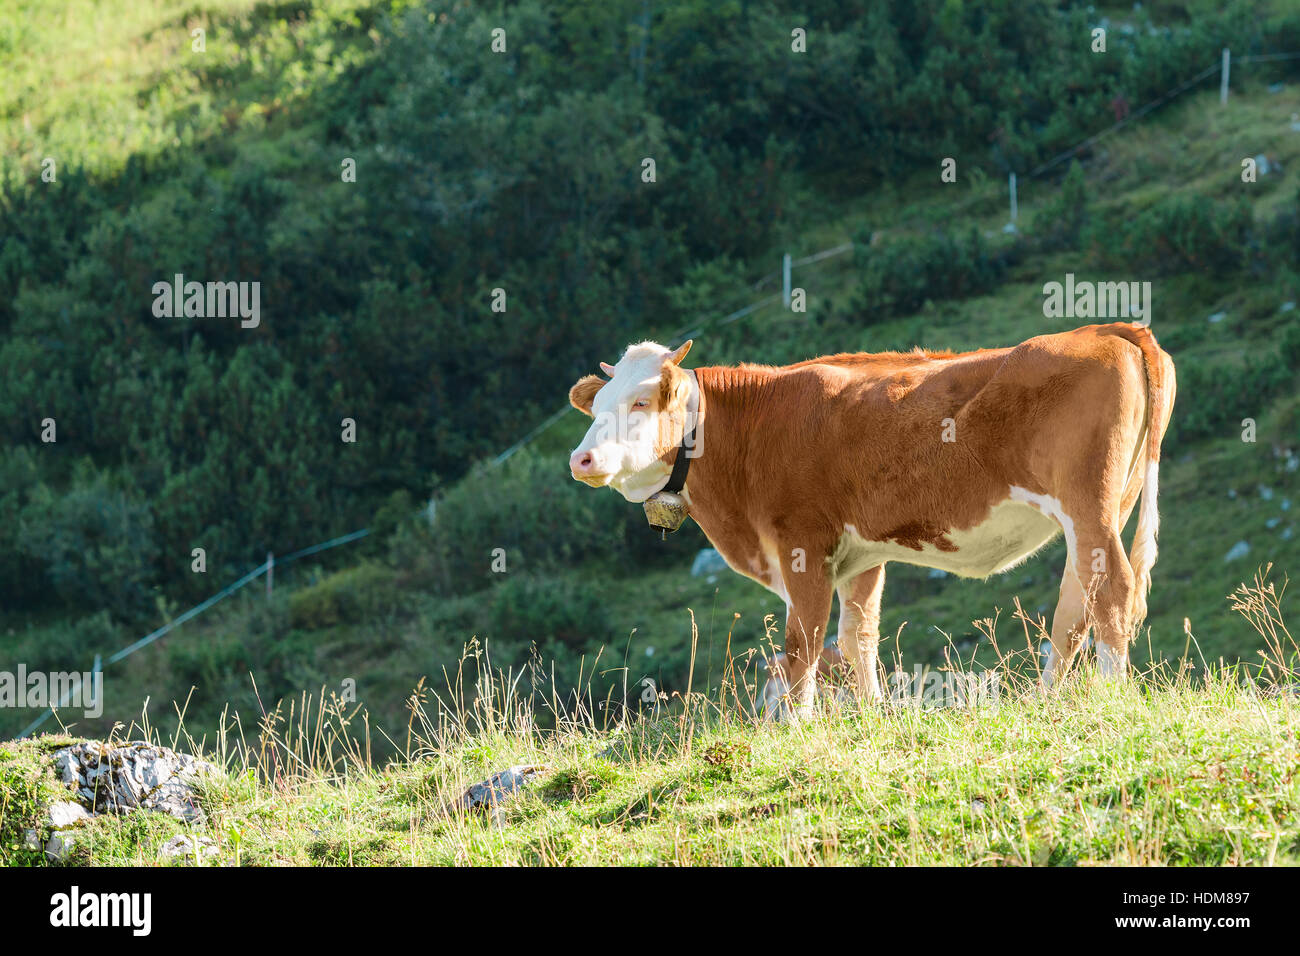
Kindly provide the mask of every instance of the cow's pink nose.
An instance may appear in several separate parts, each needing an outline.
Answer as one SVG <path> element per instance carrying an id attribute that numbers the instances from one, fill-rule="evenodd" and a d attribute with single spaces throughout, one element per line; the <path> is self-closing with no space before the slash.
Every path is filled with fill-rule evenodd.
<path id="1" fill-rule="evenodd" d="M 595 455 L 589 450 L 578 450 L 571 455 L 570 462 L 571 472 L 576 476 L 589 476 L 597 472 Z"/>

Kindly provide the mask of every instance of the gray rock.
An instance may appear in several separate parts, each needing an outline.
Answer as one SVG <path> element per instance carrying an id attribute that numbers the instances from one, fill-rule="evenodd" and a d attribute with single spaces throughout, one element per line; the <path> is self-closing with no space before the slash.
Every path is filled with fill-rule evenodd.
<path id="1" fill-rule="evenodd" d="M 71 752 L 64 752 L 56 761 L 56 765 L 63 782 L 67 786 L 73 786 L 77 783 L 81 770 L 79 762 Z"/>
<path id="2" fill-rule="evenodd" d="M 706 548 L 698 551 L 691 568 L 691 577 L 701 577 L 727 570 L 728 566 L 718 551 L 711 548 Z"/>
<path id="3" fill-rule="evenodd" d="M 1210 315 L 1207 320 L 1212 324 L 1216 324 L 1222 322 L 1227 317 L 1227 313 L 1224 310 Z"/>
<path id="4" fill-rule="evenodd" d="M 205 818 L 193 791 L 193 785 L 201 775 L 220 773 L 213 765 L 188 755 L 142 741 L 131 742 L 118 746 L 88 740 L 56 752 L 53 759 L 65 783 L 86 808 L 94 812 L 127 812 L 138 809 L 163 812 L 187 823 L 202 822 Z"/>
<path id="5" fill-rule="evenodd" d="M 53 832 L 45 845 L 45 854 L 52 860 L 57 862 L 65 860 L 73 848 L 74 844 L 74 837 L 70 832 L 64 831 Z"/>
<path id="6" fill-rule="evenodd" d="M 1266 501 L 1272 500 L 1274 493 L 1272 488 L 1261 485 L 1258 490 L 1261 498 Z"/>
<path id="7" fill-rule="evenodd" d="M 47 825 L 54 830 L 61 830 L 69 828 L 91 819 L 91 815 L 79 803 L 71 801 L 58 801 L 50 805 L 47 809 Z"/>
<path id="8" fill-rule="evenodd" d="M 160 857 L 177 861 L 192 865 L 208 856 L 216 855 L 219 851 L 214 841 L 206 837 L 198 836 L 194 837 L 178 834 L 166 842 L 159 850 Z"/>
<path id="9" fill-rule="evenodd" d="M 516 796 L 522 788 L 537 781 L 550 772 L 550 768 L 542 765 L 525 765 L 512 766 L 468 788 L 462 796 L 447 806 L 446 811 L 452 813 L 459 811 L 495 808 Z"/>
<path id="10" fill-rule="evenodd" d="M 1243 540 L 1235 543 L 1225 556 L 1224 561 L 1229 562 L 1241 559 L 1249 554 L 1250 548 L 1249 543 Z"/>

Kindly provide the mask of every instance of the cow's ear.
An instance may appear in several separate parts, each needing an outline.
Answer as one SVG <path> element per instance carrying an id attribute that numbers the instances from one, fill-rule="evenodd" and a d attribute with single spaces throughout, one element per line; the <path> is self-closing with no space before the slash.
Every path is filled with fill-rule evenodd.
<path id="1" fill-rule="evenodd" d="M 606 382 L 597 375 L 587 375 L 577 381 L 572 387 L 569 394 L 569 399 L 572 406 L 587 415 L 592 416 L 592 405 L 595 395 Z"/>
<path id="2" fill-rule="evenodd" d="M 688 339 L 680 346 L 669 355 L 667 360 L 673 365 L 679 365 L 683 361 L 693 344 L 693 340 Z"/>
<path id="3" fill-rule="evenodd" d="M 662 369 L 660 403 L 661 409 L 666 411 L 678 408 L 685 409 L 688 403 L 691 391 L 689 374 L 672 363 L 666 362 Z"/>

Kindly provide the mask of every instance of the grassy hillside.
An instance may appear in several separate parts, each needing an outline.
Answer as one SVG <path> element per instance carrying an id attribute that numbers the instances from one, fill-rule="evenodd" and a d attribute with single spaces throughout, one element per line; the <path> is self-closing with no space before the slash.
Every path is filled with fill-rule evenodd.
<path id="1" fill-rule="evenodd" d="M 557 658 L 567 679 L 595 666 L 611 685 L 649 675 L 668 689 L 685 689 L 692 610 L 702 635 L 694 677 L 697 687 L 716 688 L 727 637 L 737 651 L 765 646 L 765 616 L 784 613 L 779 600 L 735 574 L 693 579 L 687 572 L 695 550 L 708 544 L 692 525 L 663 545 L 644 527 L 639 510 L 608 494 L 572 487 L 562 463 L 586 426 L 575 411 L 502 467 L 483 469 L 441 495 L 441 521 L 458 511 L 464 562 L 482 563 L 482 583 L 454 593 L 438 586 L 426 552 L 437 547 L 420 520 L 369 546 L 365 563 L 332 572 L 322 565 L 284 569 L 269 600 L 256 585 L 118 667 L 106 683 L 109 707 L 103 722 L 77 725 L 90 731 L 133 718 L 145 696 L 160 724 L 174 719 L 173 701 L 189 701 L 189 719 L 211 729 L 227 703 L 256 714 L 249 673 L 271 699 L 352 680 L 378 725 L 401 725 L 401 702 L 420 676 L 439 686 L 470 638 L 489 645 L 499 663 L 551 668 Z M 1296 510 L 1300 505 L 1300 400 L 1293 380 L 1272 395 L 1232 399 L 1209 436 L 1167 445 L 1161 485 L 1162 536 L 1148 627 L 1134 652 L 1137 662 L 1172 658 L 1185 650 L 1185 617 L 1208 659 L 1255 661 L 1254 637 L 1230 611 L 1225 596 L 1261 564 L 1272 562 L 1278 579 L 1300 565 Z M 927 304 L 920 312 L 866 325 L 855 321 L 850 303 L 862 266 L 853 255 L 827 260 L 796 273 L 815 304 L 807 316 L 773 307 L 698 335 L 692 362 L 793 361 L 826 351 L 909 347 L 964 348 L 1010 343 L 1057 327 L 1042 315 L 1042 284 L 1065 276 L 1128 277 L 1069 250 L 1026 253 L 993 293 Z M 1276 94 L 1248 86 L 1223 113 L 1212 91 L 1190 95 L 1097 156 L 1086 168 L 1086 188 L 1097 204 L 1132 215 L 1170 195 L 1228 199 L 1247 191 L 1262 218 L 1295 198 L 1290 181 L 1246 186 L 1233 178 L 1230 141 L 1276 157 L 1287 169 L 1300 168 L 1300 135 L 1289 129 L 1289 116 L 1300 109 L 1297 86 Z M 1223 403 L 1189 388 L 1185 370 L 1200 365 L 1214 379 L 1233 380 L 1250 356 L 1272 353 L 1300 313 L 1281 309 L 1300 294 L 1293 274 L 1284 271 L 1256 280 L 1188 272 L 1156 281 L 1154 327 L 1181 370 L 1176 423 L 1200 404 Z M 936 664 L 948 647 L 985 665 L 993 648 L 973 622 L 997 617 L 995 633 L 1007 641 L 1020 632 L 1010 613 L 1017 598 L 1030 614 L 1050 617 L 1065 553 L 1059 541 L 1024 566 L 985 582 L 933 577 L 922 569 L 890 566 L 884 609 L 885 659 Z M 995 243 L 1003 243 L 1000 187 L 985 183 L 947 187 L 916 181 L 890 203 L 877 196 L 831 215 L 791 249 L 800 255 L 844 241 L 865 229 L 923 233 L 968 196 L 989 192 L 986 213 L 966 216 Z M 91 618 L 70 639 L 67 621 L 12 623 L 10 637 L 21 649 L 82 644 L 110 651 L 138 636 L 107 620 Z M 601 535 L 600 557 L 585 558 L 580 544 L 556 566 L 536 553 L 544 538 Z M 1032 182 L 1021 186 L 1022 223 L 1027 230 L 1060 187 Z M 487 575 L 490 551 L 500 544 L 509 554 L 507 575 Z M 1137 171 L 1158 161 L 1176 166 L 1155 185 Z M 1249 416 L 1258 422 L 1257 442 L 1242 442 L 1239 422 Z M 563 502 L 554 534 L 535 521 Z M 346 548 L 331 558 L 334 568 L 358 561 Z M 1225 560 L 1238 540 L 1251 547 L 1245 558 Z M 739 292 L 738 304 L 768 293 L 766 289 Z M 1219 136 L 1200 135 L 1207 123 L 1224 127 Z"/>
<path id="2" fill-rule="evenodd" d="M 894 705 L 862 711 L 829 700 L 809 722 L 776 724 L 745 717 L 745 679 L 725 680 L 715 698 L 695 693 L 628 721 L 610 722 L 589 711 L 573 714 L 549 730 L 537 727 L 533 703 L 520 697 L 507 674 L 471 668 L 446 702 L 416 695 L 398 761 L 378 768 L 363 740 L 365 728 L 347 708 L 308 700 L 266 722 L 261 744 L 250 747 L 237 723 L 206 747 L 182 733 L 164 743 L 209 754 L 229 771 L 199 787 L 207 822 L 188 828 L 161 814 L 102 815 L 72 832 L 71 864 L 157 865 L 161 847 L 180 832 L 208 842 L 204 865 L 1014 865 L 1267 865 L 1300 863 L 1300 761 L 1295 694 L 1262 694 L 1243 673 L 1202 671 L 1184 660 L 1174 668 L 1150 667 L 1124 687 L 1082 675 L 1049 701 L 1013 679 L 975 708 Z M 0 745 L 0 864 L 43 862 L 23 840 L 30 829 L 44 840 L 40 807 L 63 794 L 48 755 L 74 738 L 51 735 Z M 491 809 L 448 811 L 469 787 L 508 766 L 533 766 L 540 777 Z"/>
<path id="3" fill-rule="evenodd" d="M 163 445 L 111 445 L 95 464 L 145 476 L 126 489 L 144 509 L 156 481 L 187 525 L 171 537 L 178 565 L 213 514 L 260 547 L 223 551 L 217 573 L 177 589 L 141 587 L 145 608 L 105 609 L 135 578 L 104 573 L 92 581 L 106 601 L 72 611 L 39 597 L 0 618 L 0 660 L 66 671 L 127 645 L 262 559 L 325 538 L 278 540 L 277 529 L 372 527 L 367 541 L 279 570 L 271 597 L 257 583 L 106 672 L 103 719 L 64 715 L 78 733 L 103 734 L 141 714 L 170 736 L 180 721 L 198 738 L 215 739 L 223 713 L 239 713 L 247 726 L 302 694 L 354 685 L 378 754 L 400 753 L 407 695 L 421 678 L 440 691 L 452 682 L 468 641 L 524 676 L 527 687 L 587 685 L 600 700 L 650 676 L 663 691 L 718 693 L 727 653 L 754 655 L 772 643 L 766 617 L 784 613 L 780 601 L 736 575 L 690 578 L 690 559 L 707 543 L 692 525 L 662 544 L 645 526 L 639 508 L 572 483 L 563 462 L 587 423 L 574 411 L 501 467 L 474 466 L 563 403 L 568 381 L 537 375 L 526 350 L 507 350 L 512 330 L 477 321 L 468 344 L 451 324 L 431 338 L 433 305 L 418 288 L 410 302 L 374 296 L 367 308 L 407 322 L 349 341 L 354 356 L 381 342 L 385 359 L 360 375 L 340 360 L 324 375 L 380 380 L 394 390 L 376 410 L 438 407 L 397 373 L 430 357 L 463 364 L 474 420 L 434 432 L 426 419 L 400 419 L 401 442 L 353 455 L 327 506 L 307 484 L 325 458 L 282 468 L 282 456 L 312 443 L 303 404 L 276 389 L 307 376 L 300 368 L 231 382 L 185 364 L 165 383 L 133 363 L 86 369 L 142 421 L 184 407 Z M 960 153 L 958 182 L 944 185 L 927 160 L 859 173 L 851 162 L 786 168 L 780 208 L 760 248 L 676 262 L 675 283 L 629 336 L 662 338 L 700 326 L 691 363 L 788 362 L 830 351 L 998 346 L 1066 326 L 1042 316 L 1042 285 L 1072 272 L 1091 279 L 1155 279 L 1154 329 L 1179 366 L 1180 391 L 1161 481 L 1162 538 L 1149 619 L 1134 656 L 1140 665 L 1183 658 L 1194 640 L 1205 659 L 1258 663 L 1259 638 L 1230 609 L 1226 594 L 1270 561 L 1277 581 L 1300 566 L 1300 397 L 1292 354 L 1300 289 L 1296 268 L 1300 87 L 1286 63 L 1237 67 L 1230 106 L 1221 109 L 1211 80 L 1082 155 L 1078 173 L 1021 178 L 1019 233 L 1005 234 L 1005 179 L 987 150 Z M 271 237 L 261 254 L 299 262 L 297 293 L 334 275 L 340 260 L 321 258 L 361 206 L 333 205 L 302 159 L 330 153 L 360 133 L 329 109 L 381 100 L 375 66 L 404 36 L 384 31 L 384 5 L 348 2 L 175 4 L 157 0 L 106 17 L 101 4 L 71 4 L 61 18 L 37 19 L 20 3 L 0 19 L 0 47 L 29 54 L 14 60 L 0 103 L 5 183 L 32 192 L 43 156 L 73 154 L 92 187 L 187 155 L 211 183 L 239 185 L 252 168 L 272 184 L 303 183 L 271 218 L 229 228 Z M 991 581 L 963 581 L 893 565 L 884 593 L 885 660 L 938 665 L 947 653 L 983 667 L 1027 634 L 1013 607 L 1050 618 L 1065 552 L 1059 542 L 1027 564 Z M 223 422 L 238 425 L 246 405 L 274 392 L 265 420 L 285 423 L 276 442 L 238 433 L 263 456 L 247 485 L 168 471 L 151 457 Z M 157 176 L 112 196 L 115 211 L 145 216 L 121 234 L 150 240 L 155 257 L 186 238 L 206 201 L 192 178 Z M 934 236 L 970 242 L 985 269 L 972 289 L 941 289 L 895 309 L 896 288 L 872 285 L 881 264 L 911 251 L 936 275 Z M 595 285 L 561 307 L 571 333 L 534 354 L 558 348 L 580 357 L 579 373 L 615 358 L 602 316 L 627 311 Z M 856 251 L 796 271 L 812 305 L 801 315 L 771 305 L 727 326 L 711 320 L 771 293 L 781 250 L 802 256 L 852 240 Z M 105 276 L 71 274 L 38 332 L 101 327 L 78 310 Z M 312 357 L 337 348 L 350 322 L 331 313 L 294 347 Z M 1239 160 L 1264 152 L 1283 170 L 1243 185 Z M 431 447 L 469 475 L 432 475 L 412 464 Z M 467 264 L 452 299 L 478 295 L 487 265 Z M 441 265 L 427 249 L 418 276 L 383 279 L 414 290 Z M 16 733 L 37 711 L 0 711 L 0 736 Z M 50 481 L 53 495 L 82 487 L 66 461 Z M 396 137 L 411 102 L 378 106 Z M 1108 113 L 1093 102 L 1070 113 L 1100 128 Z M 205 27 L 207 51 L 197 69 L 187 38 Z M 54 361 L 50 391 L 79 389 Z M 248 352 L 232 347 L 209 354 L 209 369 Z M 490 572 L 491 552 L 506 549 L 507 573 Z M 13 378 L 45 385 L 15 357 Z M 1241 441 L 1241 419 L 1257 421 L 1257 441 Z M 6 528 L 42 526 L 4 511 Z M 422 504 L 430 489 L 438 506 L 432 527 Z M 536 328 L 551 330 L 549 306 L 536 309 Z M 34 472 L 14 470 L 13 486 L 35 484 Z M 338 275 L 349 290 L 374 278 Z M 137 571 L 131 554 L 106 567 Z M 1184 21 L 1162 3 L 1153 15 Z M 213 495 L 200 512 L 188 495 Z M 28 309 L 48 298 L 26 289 Z M 1240 540 L 1249 553 L 1225 560 Z"/>

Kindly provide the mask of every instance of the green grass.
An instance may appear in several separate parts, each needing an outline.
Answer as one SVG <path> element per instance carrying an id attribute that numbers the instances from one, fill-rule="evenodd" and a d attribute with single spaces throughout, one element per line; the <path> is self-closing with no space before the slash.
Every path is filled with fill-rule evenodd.
<path id="1" fill-rule="evenodd" d="M 1280 591 L 1258 579 L 1235 592 L 1235 604 L 1265 650 L 1265 668 L 1207 666 L 1192 640 L 1176 665 L 1152 664 L 1127 683 L 1103 682 L 1087 664 L 1046 697 L 1037 691 L 1031 654 L 1006 648 L 997 661 L 1001 692 L 974 708 L 891 703 L 871 708 L 824 697 L 814 718 L 776 723 L 751 716 L 756 686 L 745 660 L 733 660 L 714 692 L 666 696 L 651 710 L 612 717 L 588 700 L 568 700 L 554 687 L 545 705 L 564 714 L 553 727 L 541 728 L 516 672 L 494 669 L 484 656 L 466 657 L 443 695 L 416 690 L 398 758 L 381 766 L 373 760 L 368 724 L 336 698 L 280 705 L 254 729 L 231 717 L 211 746 L 180 731 L 166 740 L 146 722 L 116 737 L 137 735 L 207 756 L 226 771 L 199 787 L 207 822 L 187 828 L 159 814 L 103 815 L 77 829 L 68 864 L 155 865 L 161 845 L 180 831 L 205 836 L 218 846 L 208 865 L 1257 865 L 1300 864 L 1300 751 L 1295 642 L 1283 624 Z M 42 837 L 41 806 L 61 795 L 49 755 L 73 738 L 52 735 L 0 745 L 0 864 L 40 864 L 45 859 L 23 841 L 29 828 Z M 543 778 L 491 812 L 446 810 L 469 785 L 518 763 L 543 767 Z"/>
<path id="2" fill-rule="evenodd" d="M 181 0 L 141 0 L 108 6 L 89 0 L 59 4 L 56 12 L 41 0 L 20 0 L 0 8 L 0 51 L 6 62 L 6 81 L 0 92 L 0 182 L 38 182 L 44 158 L 102 175 L 120 171 L 128 156 L 153 157 L 235 131 L 249 138 L 265 137 L 268 124 L 292 112 L 294 102 L 359 60 L 374 43 L 365 36 L 372 15 L 361 0 L 325 0 L 308 4 L 255 3 L 251 0 L 208 0 L 200 6 Z M 195 29 L 205 30 L 203 52 L 193 50 Z"/>
<path id="3" fill-rule="evenodd" d="M 667 715 L 612 731 L 597 717 L 540 728 L 529 714 L 444 724 L 437 714 L 408 741 L 403 701 L 422 676 L 449 697 L 465 641 L 522 648 L 537 634 L 491 634 L 455 623 L 487 600 L 486 592 L 446 595 L 403 586 L 400 572 L 337 554 L 337 574 L 281 576 L 269 601 L 257 585 L 107 672 L 105 720 L 75 722 L 75 732 L 117 737 L 142 704 L 154 735 L 208 752 L 232 771 L 208 793 L 221 860 L 244 863 L 511 862 L 1297 863 L 1294 703 L 1245 692 L 1223 675 L 1204 685 L 1205 668 L 1167 680 L 1168 661 L 1259 662 L 1260 640 L 1225 597 L 1265 561 L 1284 574 L 1300 567 L 1300 474 L 1286 470 L 1284 452 L 1300 453 L 1300 398 L 1293 393 L 1239 412 L 1259 420 L 1259 441 L 1246 445 L 1232 431 L 1180 450 L 1161 464 L 1162 535 L 1149 619 L 1133 655 L 1152 675 L 1129 691 L 1081 685 L 1053 703 L 1014 693 L 995 712 L 833 711 L 802 727 L 751 723 L 719 702 L 728 646 L 741 659 L 771 644 L 764 618 L 784 612 L 780 600 L 738 575 L 691 579 L 685 569 L 578 565 L 564 572 L 599 593 L 615 629 L 591 635 L 586 670 L 698 693 Z M 22 2 L 0 11 L 0 52 L 10 53 L 0 104 L 0 181 L 34 184 L 45 155 L 109 175 L 133 155 L 156 156 L 227 133 L 291 171 L 319 138 L 295 103 L 368 54 L 368 8 L 357 0 L 312 3 L 304 21 L 287 6 L 230 0 L 134 2 L 108 18 L 90 0 L 78 0 L 48 20 L 42 3 Z M 1087 165 L 1089 195 L 1101 210 L 1135 211 L 1177 192 L 1221 200 L 1248 195 L 1258 223 L 1294 199 L 1300 137 L 1288 128 L 1300 87 L 1269 95 L 1243 65 L 1229 108 L 1220 110 L 1212 81 L 1102 144 Z M 1042 283 L 1088 272 L 1082 252 L 1027 256 L 993 294 L 928 304 L 916 314 L 881 322 L 826 324 L 773 307 L 698 337 L 690 363 L 788 362 L 835 350 L 1006 345 L 1052 329 L 1042 315 Z M 1011 573 L 985 581 L 930 578 L 924 570 L 891 565 L 884 600 L 884 659 L 937 665 L 947 657 L 992 667 L 999 653 L 975 621 L 989 618 L 1002 649 L 1040 640 L 1011 610 L 1050 617 L 1064 555 L 1059 543 Z M 866 225 L 888 236 L 971 222 L 997 242 L 1006 216 L 1005 183 L 962 162 L 957 185 L 941 185 L 935 169 L 840 200 L 811 184 L 787 245 L 797 257 L 842 243 Z M 1294 275 L 1216 279 L 1191 273 L 1158 280 L 1154 328 L 1177 362 L 1206 361 L 1230 375 L 1251 352 L 1270 349 L 1297 313 L 1277 309 L 1300 294 Z M 6 862 L 40 862 L 21 846 L 21 831 L 54 792 L 40 759 L 55 740 L 0 745 L 0 851 Z M 508 809 L 504 828 L 476 818 L 444 820 L 436 811 L 473 779 L 524 760 L 555 767 L 549 781 Z M 82 863 L 151 863 L 177 824 L 141 816 L 96 820 L 72 858 Z M 140 636 L 106 623 L 74 632 L 74 621 L 6 621 L 5 647 L 62 646 L 70 668 Z M 325 750 L 301 743 L 299 690 L 355 678 L 360 705 L 314 720 L 337 732 Z M 816 313 L 845 306 L 859 277 L 850 255 L 798 270 Z M 296 720 L 265 752 L 243 746 L 233 710 L 257 740 L 249 672 L 268 693 L 265 708 Z M 561 464 L 588 424 L 576 412 L 541 435 L 534 449 Z M 1263 152 L 1283 162 L 1286 174 L 1249 186 L 1239 182 L 1240 158 Z M 1022 227 L 1058 189 L 1048 178 L 1019 183 Z M 1241 538 L 1253 545 L 1246 560 L 1225 564 L 1224 554 Z M 190 53 L 189 29 L 207 27 L 207 53 Z M 19 710 L 4 718 L 11 733 L 37 715 Z M 755 262 L 751 279 L 779 267 Z"/>
<path id="4" fill-rule="evenodd" d="M 257 767 L 235 762 L 229 776 L 202 788 L 209 824 L 191 830 L 156 814 L 100 817 L 77 833 L 71 864 L 155 865 L 159 847 L 177 832 L 199 832 L 216 841 L 219 852 L 208 864 L 275 865 L 471 864 L 476 865 L 893 865 L 1234 865 L 1300 863 L 1300 765 L 1294 701 L 1264 699 L 1221 676 L 1207 687 L 1185 682 L 1122 687 L 1078 681 L 1060 698 L 1044 701 L 1029 693 L 981 710 L 895 708 L 862 712 L 837 706 L 801 725 L 753 723 L 697 700 L 671 714 L 603 732 L 578 724 L 541 734 L 499 715 L 416 749 L 410 758 L 381 769 L 339 757 L 331 764 L 301 768 L 285 746 Z M 32 794 L 58 788 L 37 760 L 62 738 L 0 745 L 0 859 L 10 863 L 39 863 L 38 855 L 17 845 L 18 835 L 38 817 Z M 518 762 L 546 765 L 547 775 L 496 814 L 442 812 L 471 783 Z"/>

